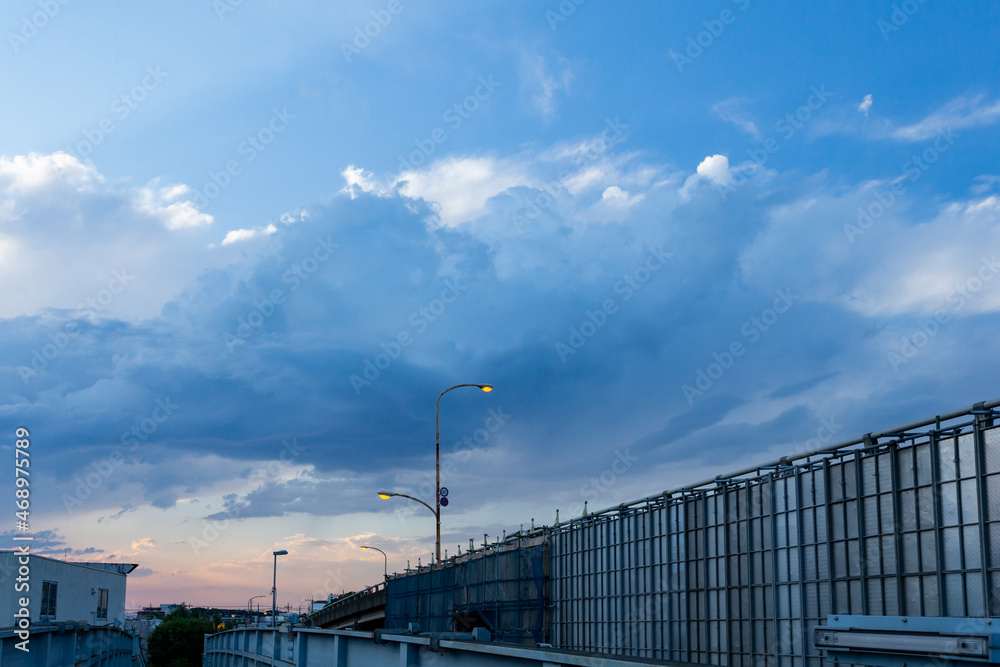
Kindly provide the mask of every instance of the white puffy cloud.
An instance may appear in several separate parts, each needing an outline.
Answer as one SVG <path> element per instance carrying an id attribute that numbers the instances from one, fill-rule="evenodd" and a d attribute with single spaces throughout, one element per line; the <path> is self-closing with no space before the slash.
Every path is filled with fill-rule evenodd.
<path id="1" fill-rule="evenodd" d="M 714 155 L 705 158 L 697 167 L 697 173 L 701 176 L 723 185 L 727 185 L 732 183 L 732 174 L 729 165 L 728 157 L 724 155 Z"/>
<path id="2" fill-rule="evenodd" d="M 223 246 L 250 240 L 264 236 L 269 236 L 277 231 L 277 227 L 272 223 L 267 226 L 262 228 L 248 229 L 242 229 L 232 230 L 227 233 L 222 242 Z"/>
<path id="3" fill-rule="evenodd" d="M 361 193 L 387 194 L 390 184 L 379 183 L 373 174 L 351 164 L 350 164 L 340 173 L 345 181 L 345 186 L 339 191 L 346 194 L 353 198 Z"/>
<path id="4" fill-rule="evenodd" d="M 520 185 L 530 185 L 534 181 L 527 172 L 524 165 L 512 160 L 499 160 L 488 157 L 467 157 L 463 158 L 450 158 L 435 162 L 421 170 L 404 171 L 398 175 L 397 182 L 401 182 L 400 192 L 409 197 L 420 198 L 436 203 L 441 225 L 451 227 L 475 218 L 485 212 L 485 204 L 488 199 L 510 188 Z"/>
<path id="5" fill-rule="evenodd" d="M 40 154 L 16 155 L 12 157 L 0 156 L 0 192 L 9 197 L 43 190 L 58 185 L 78 190 L 105 181 L 91 165 L 82 163 L 74 157 L 64 152 L 57 152 L 52 154 Z"/>
<path id="6" fill-rule="evenodd" d="M 188 186 L 181 184 L 176 184 L 160 187 L 157 180 L 144 187 L 137 188 L 134 195 L 134 206 L 138 213 L 160 220 L 167 229 L 176 230 L 207 225 L 213 223 L 213 217 L 198 210 L 194 203 L 184 197 L 190 193 Z"/>
<path id="7" fill-rule="evenodd" d="M 157 179 L 144 186 L 131 187 L 121 182 L 108 182 L 91 163 L 85 163 L 66 153 L 60 152 L 47 155 L 31 154 L 0 158 L 0 277 L 8 290 L 0 305 L 0 318 L 35 313 L 48 308 L 67 309 L 85 317 L 145 317 L 157 314 L 162 306 L 206 267 L 225 263 L 229 253 L 209 253 L 191 231 L 212 223 L 212 217 L 199 211 L 188 198 L 189 190 L 185 184 L 161 184 Z"/>
<path id="8" fill-rule="evenodd" d="M 732 171 L 730 167 L 728 157 L 724 155 L 716 154 L 705 158 L 699 163 L 696 169 L 696 173 L 690 175 L 678 191 L 682 201 L 690 200 L 693 192 L 700 182 L 706 181 L 716 186 L 730 186 L 733 182 Z"/>
<path id="9" fill-rule="evenodd" d="M 444 158 L 424 166 L 379 178 L 353 164 L 343 171 L 346 186 L 340 191 L 355 197 L 364 192 L 386 197 L 397 191 L 404 196 L 424 200 L 431 204 L 441 225 L 452 228 L 488 216 L 490 199 L 519 192 L 524 208 L 560 208 L 569 223 L 618 221 L 650 191 L 679 178 L 677 173 L 663 165 L 647 163 L 639 153 L 615 150 L 615 146 L 624 140 L 628 126 L 609 117 L 599 133 L 590 138 L 561 144 L 539 151 L 527 151 L 507 157 L 471 156 Z M 503 225 L 481 220 L 476 223 L 474 233 L 520 234 L 523 221 Z"/>
<path id="10" fill-rule="evenodd" d="M 138 552 L 151 550 L 156 548 L 156 541 L 152 538 L 146 537 L 133 541 L 131 545 L 132 550 Z"/>
<path id="11" fill-rule="evenodd" d="M 580 214 L 582 218 L 591 222 L 614 222 L 619 223 L 627 219 L 632 209 L 645 199 L 646 194 L 642 193 L 633 194 L 616 185 L 608 186 L 602 193 L 600 200 L 596 202 L 588 209 Z"/>

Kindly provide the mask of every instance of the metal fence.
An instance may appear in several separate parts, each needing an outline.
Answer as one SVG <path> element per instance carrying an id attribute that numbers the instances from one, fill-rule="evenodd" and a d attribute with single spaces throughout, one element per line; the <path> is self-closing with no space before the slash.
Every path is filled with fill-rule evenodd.
<path id="1" fill-rule="evenodd" d="M 983 617 L 1000 612 L 1000 427 L 994 426 L 999 400 L 814 451 L 792 456 L 533 531 L 530 545 L 519 535 L 493 547 L 389 581 L 387 627 L 413 622 L 437 631 L 454 630 L 463 613 L 477 611 L 488 627 L 507 639 L 545 641 L 560 648 L 693 663 L 775 667 L 819 667 L 822 657 L 812 645 L 813 629 L 832 615 Z M 531 603 L 544 598 L 545 609 Z"/>
<path id="2" fill-rule="evenodd" d="M 1000 431 L 993 424 L 995 402 L 900 429 L 658 495 L 552 529 L 549 553 L 551 561 L 551 641 L 556 646 L 698 663 L 819 667 L 820 655 L 809 643 L 813 628 L 832 614 L 982 617 L 997 609 L 1000 592 Z"/>

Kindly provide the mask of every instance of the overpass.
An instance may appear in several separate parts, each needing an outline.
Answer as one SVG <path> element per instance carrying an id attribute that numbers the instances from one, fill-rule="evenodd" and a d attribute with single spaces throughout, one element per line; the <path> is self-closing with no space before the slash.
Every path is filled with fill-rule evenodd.
<path id="1" fill-rule="evenodd" d="M 326 629 L 340 629 L 351 628 L 355 630 L 372 630 L 385 627 L 386 593 L 386 583 L 384 582 L 360 592 L 334 600 L 323 608 L 308 617 L 313 626 Z"/>

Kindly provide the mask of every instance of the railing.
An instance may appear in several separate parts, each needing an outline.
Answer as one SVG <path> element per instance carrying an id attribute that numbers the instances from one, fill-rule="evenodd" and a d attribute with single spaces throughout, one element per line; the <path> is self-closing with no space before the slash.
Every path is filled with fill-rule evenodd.
<path id="1" fill-rule="evenodd" d="M 346 605 L 356 600 L 364 598 L 381 591 L 386 588 L 386 582 L 384 582 L 368 587 L 361 591 L 340 597 L 330 602 L 320 610 L 314 613 L 318 614 L 323 611 L 334 609 L 342 605 Z"/>
<path id="2" fill-rule="evenodd" d="M 308 616 L 312 626 L 328 626 L 349 617 L 357 617 L 360 621 L 362 616 L 369 616 L 373 610 L 380 608 L 384 610 L 386 603 L 386 583 L 382 582 L 357 593 L 342 597 L 329 604 L 322 609 Z"/>
<path id="3" fill-rule="evenodd" d="M 509 665 L 517 666 L 636 667 L 650 662 L 608 657 L 604 655 L 574 653 L 545 648 L 527 647 L 491 642 L 489 632 L 479 627 L 474 633 L 419 633 L 415 627 L 411 632 L 400 630 L 377 630 L 370 633 L 341 630 L 325 630 L 310 628 L 293 628 L 278 630 L 237 629 L 205 637 L 204 667 L 372 667 L 404 665 L 416 667 L 446 664 L 450 667 L 499 667 Z"/>
<path id="4" fill-rule="evenodd" d="M 29 636 L 26 644 L 15 628 L 0 629 L 0 667 L 43 667 L 61 666 L 144 667 L 145 663 L 139 648 L 138 637 L 112 626 L 97 627 L 71 622 L 39 626 L 34 624 L 28 628 Z"/>
<path id="5" fill-rule="evenodd" d="M 698 495 L 729 484 L 743 482 L 748 478 L 766 478 L 774 472 L 790 468 L 793 463 L 810 463 L 857 450 L 867 450 L 877 447 L 880 441 L 896 443 L 913 440 L 922 435 L 935 434 L 957 430 L 984 419 L 1000 418 L 1000 399 L 977 403 L 969 407 L 877 433 L 869 433 L 862 436 L 818 449 L 784 456 L 777 460 L 731 472 L 633 501 L 590 512 L 583 517 L 572 517 L 562 523 L 544 530 L 572 530 L 577 524 L 598 521 L 604 518 L 666 505 L 671 500 L 690 495 Z"/>

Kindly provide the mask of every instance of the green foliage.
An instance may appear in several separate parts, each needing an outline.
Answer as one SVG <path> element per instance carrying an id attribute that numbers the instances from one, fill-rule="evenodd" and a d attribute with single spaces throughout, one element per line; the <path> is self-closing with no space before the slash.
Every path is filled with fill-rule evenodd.
<path id="1" fill-rule="evenodd" d="M 167 619 L 151 633 L 148 642 L 150 667 L 201 667 L 205 634 L 214 632 L 212 621 L 190 618 L 190 613 L 184 606 L 167 615 Z"/>
<path id="2" fill-rule="evenodd" d="M 164 618 L 167 620 L 175 620 L 180 619 L 191 618 L 192 616 L 191 610 L 188 609 L 186 605 L 182 604 Z"/>

